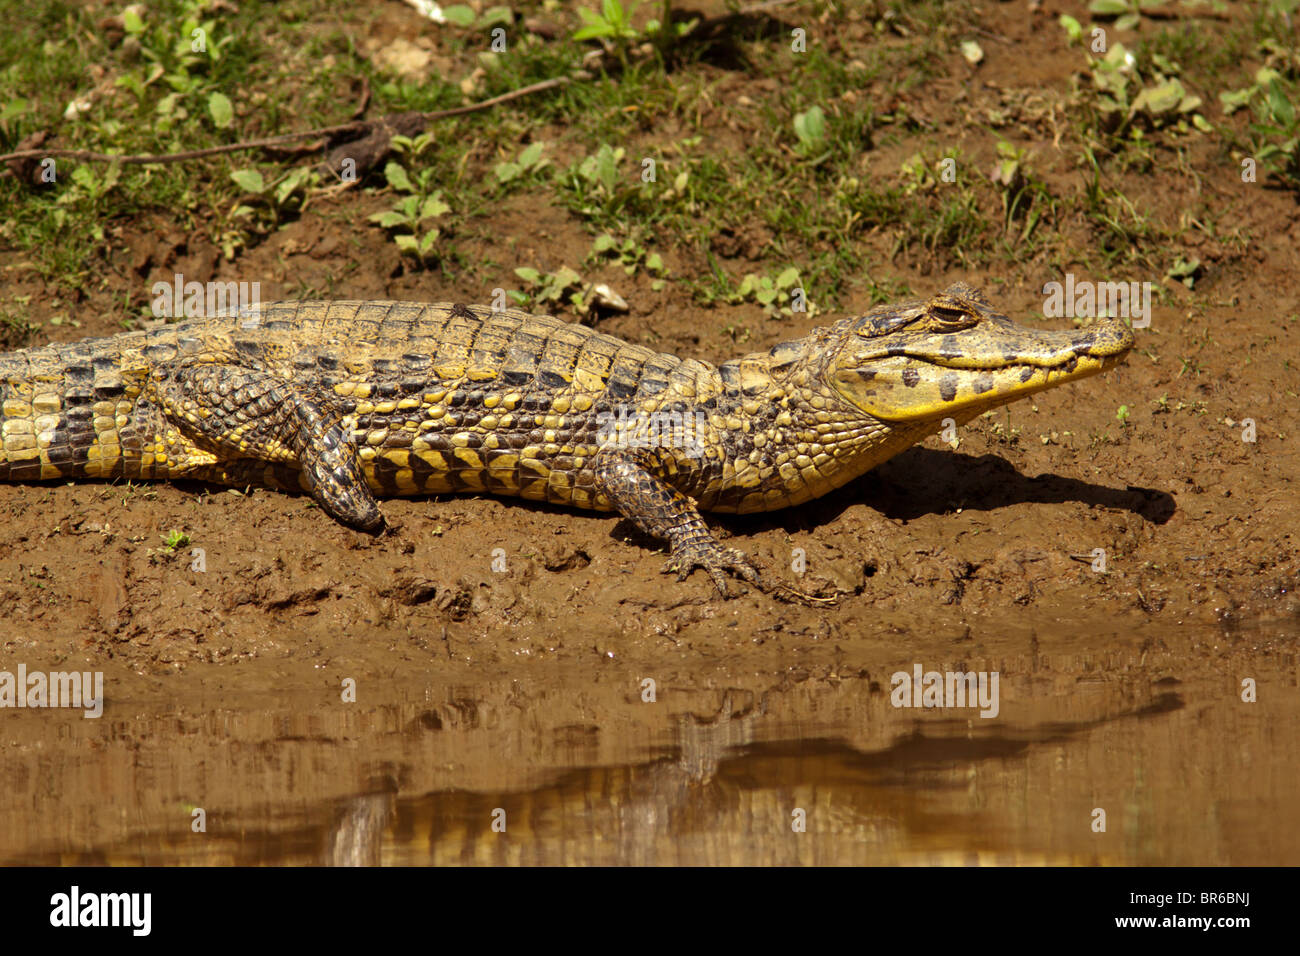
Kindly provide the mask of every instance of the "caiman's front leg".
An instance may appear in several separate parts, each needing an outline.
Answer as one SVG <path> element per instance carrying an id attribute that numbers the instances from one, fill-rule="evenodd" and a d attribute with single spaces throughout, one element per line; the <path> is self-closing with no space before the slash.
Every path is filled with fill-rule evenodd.
<path id="1" fill-rule="evenodd" d="M 597 490 L 603 492 L 619 512 L 646 533 L 669 543 L 672 555 L 663 573 L 677 572 L 679 580 L 683 580 L 696 568 L 705 568 L 723 596 L 727 594 L 725 570 L 757 585 L 761 584 L 758 568 L 740 551 L 724 547 L 713 537 L 692 500 L 659 477 L 663 466 L 650 451 L 642 450 L 604 449 L 597 455 L 595 465 Z"/>
<path id="2" fill-rule="evenodd" d="M 265 371 L 219 360 L 163 365 L 152 374 L 152 399 L 157 402 L 165 419 L 190 440 L 217 455 L 219 465 L 209 467 L 215 472 L 240 473 L 250 460 L 292 465 L 299 469 L 300 482 L 327 514 L 347 525 L 366 531 L 379 530 L 385 522 L 366 480 L 348 430 L 337 415 L 284 380 Z"/>

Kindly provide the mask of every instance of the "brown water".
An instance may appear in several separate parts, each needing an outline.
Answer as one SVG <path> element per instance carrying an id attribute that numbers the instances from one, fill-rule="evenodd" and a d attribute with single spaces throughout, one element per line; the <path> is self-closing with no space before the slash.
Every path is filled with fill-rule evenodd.
<path id="1" fill-rule="evenodd" d="M 886 654 L 852 663 L 836 652 L 774 672 L 759 661 L 675 661 L 657 677 L 656 703 L 642 701 L 642 675 L 611 661 L 588 669 L 531 662 L 504 673 L 446 681 L 447 667 L 426 665 L 424 674 L 374 674 L 358 679 L 358 703 L 342 703 L 335 674 L 260 666 L 158 679 L 108 671 L 103 718 L 62 710 L 0 710 L 0 863 L 237 864 L 1293 864 L 1300 859 L 1300 701 L 1293 636 L 1261 627 L 1249 633 L 1135 635 L 1131 649 L 1090 650 L 1073 641 L 1030 641 L 1028 652 L 940 656 L 938 640 L 922 655 Z M 891 705 L 890 674 L 918 662 L 928 670 L 998 670 L 1000 713 L 901 709 Z M 1258 703 L 1241 701 L 1242 677 L 1258 681 Z M 206 833 L 191 830 L 195 806 L 206 810 Z M 1094 808 L 1106 811 L 1106 832 L 1093 832 Z"/>

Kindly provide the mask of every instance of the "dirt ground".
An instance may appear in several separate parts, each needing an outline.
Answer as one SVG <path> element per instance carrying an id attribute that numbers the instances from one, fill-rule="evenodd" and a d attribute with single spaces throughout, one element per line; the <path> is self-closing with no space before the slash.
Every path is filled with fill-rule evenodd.
<path id="1" fill-rule="evenodd" d="M 781 514 L 709 520 L 777 578 L 840 600 L 827 608 L 779 602 L 751 590 L 724 601 L 701 572 L 680 584 L 659 573 L 665 558 L 616 518 L 486 497 L 383 502 L 392 531 L 375 539 L 339 526 L 302 497 L 186 485 L 0 485 L 0 656 L 31 668 L 103 670 L 108 691 L 102 721 L 7 713 L 2 732 L 4 859 L 167 862 L 341 859 L 339 813 L 365 816 L 369 793 L 397 851 L 363 859 L 393 861 L 668 861 L 663 844 L 637 845 L 631 810 L 592 809 L 592 795 L 663 793 L 656 766 L 727 785 L 718 753 L 746 754 L 732 775 L 775 780 L 772 806 L 817 799 L 856 775 L 857 850 L 762 850 L 772 862 L 990 861 L 1295 862 L 1296 690 L 1300 620 L 1296 420 L 1300 390 L 1300 221 L 1292 193 L 1234 181 L 1229 160 L 1205 150 L 1194 179 L 1171 167 L 1131 174 L 1131 195 L 1168 213 L 1202 189 L 1250 240 L 1239 254 L 1207 247 L 1194 293 L 1176 286 L 1121 369 L 1022 401 L 962 429 L 956 451 L 933 438 L 825 499 Z M 21 277 L 5 281 L 8 294 L 33 294 L 33 311 L 72 311 L 81 327 L 43 328 L 40 341 L 114 332 L 120 291 L 180 272 L 201 280 L 261 277 L 266 300 L 333 283 L 337 297 L 484 301 L 485 290 L 440 272 L 407 273 L 361 197 L 319 206 L 229 264 L 206 237 L 145 220 L 114 225 L 108 285 L 78 298 Z M 963 142 L 970 116 L 1015 90 L 1065 90 L 1071 69 L 1059 36 L 1004 4 L 988 4 L 981 24 L 996 35 L 977 83 L 953 75 L 914 94 L 940 135 Z M 610 269 L 632 311 L 600 322 L 602 331 L 715 363 L 803 333 L 823 320 L 754 321 L 753 307 L 700 306 Z M 1006 682 L 999 733 L 888 708 L 889 674 L 913 664 L 1000 669 Z M 515 200 L 458 238 L 468 254 L 509 264 L 580 260 L 591 236 L 556 206 Z M 923 295 L 958 280 L 981 286 L 1008 315 L 1043 327 L 1041 285 L 1071 263 L 1019 263 L 980 274 L 906 256 L 887 269 Z M 690 859 L 735 859 L 717 818 L 766 812 L 763 805 L 681 801 L 673 832 L 695 835 L 672 851 Z M 1107 800 L 1108 779 L 1153 801 L 1101 850 L 1062 803 Z M 505 791 L 528 795 L 529 834 L 513 851 L 482 849 L 462 829 Z M 545 828 L 548 812 L 614 813 L 624 844 L 578 851 Z M 240 821 L 258 835 L 186 844 L 190 806 L 213 806 L 211 821 Z M 163 553 L 161 536 L 182 528 L 207 569 L 193 570 L 194 552 Z M 1236 700 L 1244 677 L 1259 680 L 1258 718 L 1243 716 Z M 715 100 L 742 95 L 746 77 L 717 70 Z M 1251 818 L 1259 809 L 1292 836 L 1273 840 Z M 686 250 L 665 253 L 678 274 L 701 266 Z M 1222 799 L 1218 830 L 1205 834 L 1203 809 Z M 755 331 L 742 347 L 723 330 L 743 320 Z M 361 688 L 352 710 L 337 699 L 348 677 Z M 658 707 L 640 701 L 645 677 L 659 685 Z M 791 573 L 792 548 L 806 549 L 807 574 Z M 984 839 L 968 814 L 1001 821 Z M 1129 781 L 1137 756 L 1146 761 L 1146 781 Z M 1096 548 L 1106 550 L 1104 574 L 1090 564 Z M 708 746 L 682 743 L 705 727 Z M 1054 175 L 1076 175 L 1062 156 Z"/>

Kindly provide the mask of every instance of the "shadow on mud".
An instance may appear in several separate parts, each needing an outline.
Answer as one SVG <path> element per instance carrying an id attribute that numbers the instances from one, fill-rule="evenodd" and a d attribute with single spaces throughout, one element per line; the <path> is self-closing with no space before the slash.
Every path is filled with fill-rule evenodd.
<path id="1" fill-rule="evenodd" d="M 914 447 L 881 465 L 847 488 L 825 500 L 838 511 L 852 503 L 866 502 L 890 519 L 912 520 L 928 514 L 941 514 L 958 509 L 988 511 L 1023 503 L 1054 504 L 1072 502 L 1131 512 L 1154 524 L 1165 524 L 1177 510 L 1174 497 L 1164 491 L 1133 486 L 1122 489 L 1058 475 L 1024 476 L 1007 460 L 995 455 L 976 456 Z"/>

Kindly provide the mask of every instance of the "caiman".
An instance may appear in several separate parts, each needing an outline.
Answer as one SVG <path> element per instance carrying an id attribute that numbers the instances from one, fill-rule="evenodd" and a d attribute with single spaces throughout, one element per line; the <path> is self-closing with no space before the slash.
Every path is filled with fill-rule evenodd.
<path id="1" fill-rule="evenodd" d="M 548 316 L 462 305 L 371 301 L 276 302 L 245 313 L 0 354 L 0 481 L 180 479 L 307 492 L 333 518 L 356 529 L 378 531 L 385 523 L 375 497 L 470 493 L 504 495 L 620 514 L 671 548 L 667 571 L 705 570 L 725 595 L 727 573 L 760 585 L 759 570 L 745 555 L 716 541 L 699 512 L 754 513 L 794 506 L 837 489 L 941 428 L 946 418 L 959 425 L 989 409 L 1112 368 L 1134 345 L 1131 329 L 1115 318 L 1075 331 L 1036 331 L 1015 325 L 972 287 L 959 283 L 926 300 L 882 307 L 719 365 L 669 355 Z"/>

